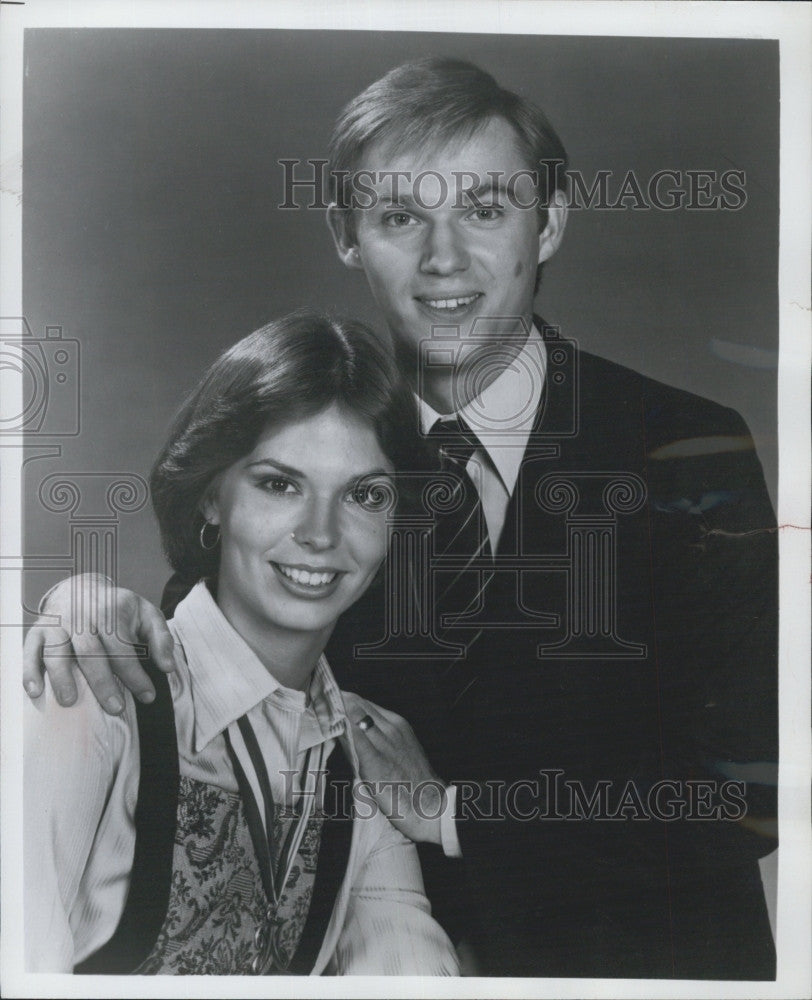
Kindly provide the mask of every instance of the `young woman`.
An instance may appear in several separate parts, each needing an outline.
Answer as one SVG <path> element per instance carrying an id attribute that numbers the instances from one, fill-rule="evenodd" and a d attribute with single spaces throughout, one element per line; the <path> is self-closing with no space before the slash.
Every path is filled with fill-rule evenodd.
<path id="1" fill-rule="evenodd" d="M 337 619 L 373 581 L 387 550 L 387 522 L 397 501 L 392 474 L 419 461 L 414 405 L 388 354 L 366 327 L 313 314 L 296 314 L 265 326 L 219 357 L 184 406 L 152 471 L 152 498 L 168 559 L 177 572 L 199 582 L 178 606 L 171 625 L 178 661 L 162 702 L 142 710 L 125 690 L 125 712 L 107 716 L 85 686 L 75 709 L 61 709 L 49 688 L 29 706 L 26 724 L 26 942 L 28 971 L 248 974 L 287 973 L 457 974 L 452 944 L 430 914 L 414 846 L 357 792 L 358 762 L 342 697 L 322 652 Z"/>

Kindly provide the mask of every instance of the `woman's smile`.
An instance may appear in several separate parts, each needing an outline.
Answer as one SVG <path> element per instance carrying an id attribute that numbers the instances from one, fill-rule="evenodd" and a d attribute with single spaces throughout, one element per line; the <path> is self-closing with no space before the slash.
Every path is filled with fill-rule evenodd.
<path id="1" fill-rule="evenodd" d="M 284 586 L 296 595 L 312 599 L 320 599 L 333 593 L 338 585 L 342 571 L 330 568 L 310 567 L 302 565 L 287 565 L 272 561 L 269 563 L 276 572 Z"/>

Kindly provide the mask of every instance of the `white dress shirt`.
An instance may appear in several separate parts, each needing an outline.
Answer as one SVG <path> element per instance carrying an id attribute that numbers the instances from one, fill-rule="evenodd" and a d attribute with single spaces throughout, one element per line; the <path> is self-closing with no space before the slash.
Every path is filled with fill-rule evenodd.
<path id="1" fill-rule="evenodd" d="M 488 531 L 491 552 L 495 553 L 503 530 L 508 503 L 516 485 L 522 461 L 537 414 L 546 375 L 546 345 L 534 324 L 518 355 L 480 394 L 453 413 L 440 414 L 422 398 L 417 397 L 422 432 L 426 435 L 437 421 L 458 417 L 464 420 L 479 439 L 481 446 L 473 452 L 465 469 L 478 490 Z M 456 827 L 456 786 L 451 785 L 447 790 L 447 803 L 441 818 L 441 840 L 443 850 L 447 857 L 460 858 L 462 854 Z"/>
<path id="2" fill-rule="evenodd" d="M 522 349 L 512 362 L 476 397 L 454 412 L 441 414 L 419 396 L 418 403 L 422 431 L 426 435 L 439 419 L 462 418 L 476 435 L 482 445 L 473 452 L 466 468 L 479 493 L 488 530 L 491 551 L 495 552 L 503 529 L 508 502 L 517 482 L 522 460 L 537 414 L 546 372 L 546 350 L 544 342 L 534 325 Z"/>
<path id="3" fill-rule="evenodd" d="M 47 681 L 44 693 L 25 707 L 25 917 L 26 963 L 29 971 L 67 972 L 107 942 L 116 928 L 126 901 L 135 840 L 134 817 L 139 781 L 139 741 L 134 700 L 122 686 L 125 709 L 118 717 L 104 714 L 82 676 L 78 675 L 79 698 L 71 709 L 59 706 Z M 308 693 L 286 689 L 276 681 L 223 616 L 204 583 L 199 583 L 178 607 L 170 628 L 176 640 L 176 671 L 169 676 L 175 714 L 181 775 L 236 793 L 237 785 L 223 735 L 246 712 L 266 760 L 275 802 L 290 801 L 301 791 L 300 779 L 308 748 L 324 747 L 325 760 L 338 738 L 342 738 L 356 775 L 358 762 L 340 691 L 323 656 L 314 671 Z M 347 868 L 313 973 L 457 975 L 458 964 L 449 940 L 430 914 L 415 847 L 377 811 L 370 819 L 355 818 Z"/>

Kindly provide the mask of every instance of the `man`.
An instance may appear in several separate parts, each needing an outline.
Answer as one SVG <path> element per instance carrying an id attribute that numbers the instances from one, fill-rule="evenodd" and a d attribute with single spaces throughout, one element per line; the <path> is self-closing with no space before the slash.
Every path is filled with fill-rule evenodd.
<path id="1" fill-rule="evenodd" d="M 474 66 L 449 60 L 429 60 L 396 68 L 357 97 L 340 116 L 330 148 L 334 198 L 327 217 L 341 261 L 364 273 L 419 399 L 424 432 L 440 446 L 439 493 L 424 494 L 426 510 L 386 583 L 341 620 L 327 652 L 341 684 L 362 696 L 353 701 L 362 766 L 395 824 L 427 848 L 429 893 L 458 938 L 468 939 L 484 974 L 772 979 L 775 957 L 756 860 L 775 847 L 757 820 L 775 815 L 766 764 L 776 761 L 776 568 L 774 520 L 748 430 L 733 412 L 577 350 L 532 313 L 539 269 L 558 250 L 566 225 L 565 151 L 546 117 Z M 147 642 L 159 663 L 167 654 L 167 633 L 158 612 L 134 594 L 115 592 L 120 637 Z M 115 685 L 103 661 L 86 654 L 121 651 L 121 641 L 78 628 L 72 649 L 102 701 L 115 710 Z M 39 654 L 54 632 L 34 627 L 27 640 L 27 684 L 39 684 Z M 55 688 L 70 690 L 71 656 L 46 660 Z M 423 807 L 414 790 L 428 787 L 436 773 L 442 776 L 442 808 Z M 136 692 L 148 685 L 129 659 L 116 669 Z M 50 594 L 47 611 L 70 616 L 68 587 Z M 412 722 L 420 744 L 403 720 L 363 699 L 395 709 Z"/>

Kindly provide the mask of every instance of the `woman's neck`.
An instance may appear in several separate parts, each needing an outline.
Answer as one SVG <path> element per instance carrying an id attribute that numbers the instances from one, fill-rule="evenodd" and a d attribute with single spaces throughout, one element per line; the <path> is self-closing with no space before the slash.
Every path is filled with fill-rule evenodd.
<path id="1" fill-rule="evenodd" d="M 218 595 L 215 599 L 224 616 L 249 646 L 263 665 L 280 684 L 290 689 L 306 691 L 313 672 L 332 632 L 334 623 L 321 631 L 306 631 L 281 628 L 266 622 L 256 622 L 241 607 Z"/>

